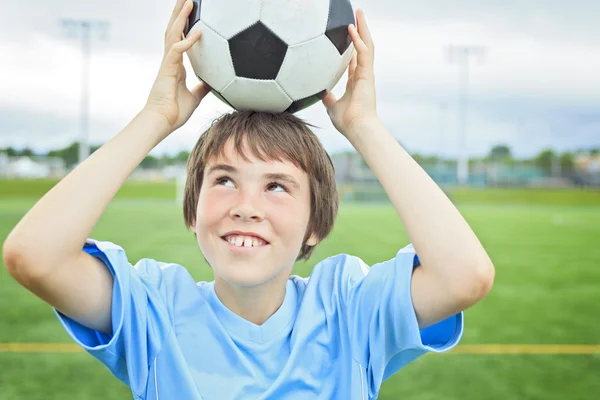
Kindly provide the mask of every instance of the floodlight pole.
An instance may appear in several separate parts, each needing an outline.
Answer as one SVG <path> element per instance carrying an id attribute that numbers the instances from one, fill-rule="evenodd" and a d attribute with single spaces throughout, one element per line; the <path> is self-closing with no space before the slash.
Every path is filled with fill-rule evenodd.
<path id="1" fill-rule="evenodd" d="M 458 133 L 459 137 L 458 144 L 458 163 L 457 168 L 458 184 L 463 185 L 468 183 L 469 174 L 468 163 L 467 138 L 467 123 L 468 101 L 469 71 L 469 64 L 470 56 L 478 56 L 482 62 L 485 52 L 485 48 L 481 46 L 448 46 L 448 52 L 449 62 L 459 64 L 459 70 L 458 124 Z"/>
<path id="2" fill-rule="evenodd" d="M 438 143 L 439 147 L 438 147 L 440 163 L 444 157 L 443 153 L 446 151 L 447 141 L 447 131 L 446 127 L 447 121 L 446 115 L 448 108 L 448 102 L 443 101 L 438 104 L 439 112 L 439 129 L 438 138 L 439 142 Z"/>
<path id="3" fill-rule="evenodd" d="M 83 59 L 80 105 L 81 110 L 80 127 L 80 133 L 78 163 L 80 163 L 88 157 L 90 152 L 89 137 L 89 124 L 90 72 L 90 58 L 92 34 L 98 33 L 100 38 L 105 39 L 109 25 L 107 21 L 68 19 L 60 19 L 59 23 L 66 31 L 67 37 L 76 37 L 81 39 L 81 47 Z"/>

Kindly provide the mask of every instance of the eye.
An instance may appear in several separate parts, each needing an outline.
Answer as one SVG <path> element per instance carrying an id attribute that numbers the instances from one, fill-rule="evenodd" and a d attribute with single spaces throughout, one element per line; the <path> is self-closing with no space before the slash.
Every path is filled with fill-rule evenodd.
<path id="1" fill-rule="evenodd" d="M 274 191 L 284 192 L 288 192 L 287 188 L 283 185 L 277 182 L 270 182 L 267 186 L 268 189 L 276 188 L 278 187 L 282 189 L 283 190 L 276 190 Z"/>
<path id="2" fill-rule="evenodd" d="M 224 185 L 228 182 L 232 183 L 233 186 L 233 182 L 231 178 L 227 176 L 223 176 L 216 179 L 215 180 L 215 184 L 218 185 Z"/>

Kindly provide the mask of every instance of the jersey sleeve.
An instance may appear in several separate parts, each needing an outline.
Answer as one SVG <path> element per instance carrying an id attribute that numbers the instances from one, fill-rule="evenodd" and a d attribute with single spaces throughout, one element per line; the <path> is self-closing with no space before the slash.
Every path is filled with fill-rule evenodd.
<path id="1" fill-rule="evenodd" d="M 66 330 L 74 341 L 103 364 L 119 379 L 131 388 L 134 394 L 142 392 L 148 377 L 148 367 L 163 344 L 172 327 L 171 317 L 168 305 L 161 287 L 166 284 L 163 271 L 164 264 L 153 260 L 145 259 L 141 260 L 134 266 L 130 263 L 124 250 L 113 243 L 88 240 L 82 250 L 101 260 L 111 272 L 114 280 L 112 294 L 112 336 L 87 328 L 55 309 L 54 310 Z"/>
<path id="2" fill-rule="evenodd" d="M 354 358 L 366 369 L 369 388 L 372 395 L 376 395 L 382 382 L 403 367 L 423 354 L 430 352 L 436 353 L 451 350 L 459 341 L 463 332 L 463 316 L 462 312 L 425 329 L 419 329 L 410 291 L 413 268 L 419 268 L 419 261 L 412 244 L 400 250 L 392 260 L 373 265 L 370 269 L 360 258 L 353 257 L 356 262 L 351 264 L 348 272 L 350 281 L 347 287 L 346 305 L 350 339 Z"/>

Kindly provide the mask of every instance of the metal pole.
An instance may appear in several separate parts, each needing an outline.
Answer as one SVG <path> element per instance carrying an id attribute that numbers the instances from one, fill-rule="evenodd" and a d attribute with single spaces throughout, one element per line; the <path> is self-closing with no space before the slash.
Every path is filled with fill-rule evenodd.
<path id="1" fill-rule="evenodd" d="M 459 184 L 464 185 L 468 183 L 469 175 L 468 162 L 467 139 L 466 141 L 467 131 L 468 95 L 469 73 L 468 50 L 464 50 L 459 59 L 459 105 L 458 132 L 459 136 L 458 149 L 459 153 L 458 162 L 458 169 L 457 171 Z"/>
<path id="2" fill-rule="evenodd" d="M 81 93 L 80 106 L 81 112 L 79 142 L 78 163 L 80 163 L 89 156 L 90 151 L 89 138 L 90 81 L 90 75 L 91 61 L 90 63 L 92 34 L 98 33 L 101 39 L 106 38 L 109 23 L 104 21 L 68 19 L 61 19 L 59 22 L 66 31 L 67 35 L 72 38 L 80 38 L 82 54 Z"/>
<path id="3" fill-rule="evenodd" d="M 90 52 L 91 42 L 90 25 L 86 20 L 81 24 L 82 32 L 82 47 L 83 61 L 82 70 L 81 103 L 81 121 L 79 151 L 78 163 L 80 163 L 88 157 L 90 152 L 89 145 L 89 117 L 90 77 Z"/>
<path id="4" fill-rule="evenodd" d="M 485 49 L 480 46 L 450 46 L 449 51 L 450 62 L 456 62 L 459 67 L 459 84 L 458 107 L 458 156 L 457 173 L 458 183 L 461 185 L 467 185 L 469 178 L 468 155 L 467 143 L 468 113 L 468 108 L 469 68 L 470 55 L 478 56 L 482 61 Z"/>
<path id="5" fill-rule="evenodd" d="M 442 101 L 439 105 L 439 121 L 438 144 L 438 156 L 437 163 L 438 173 L 441 173 L 440 178 L 441 182 L 445 184 L 443 176 L 446 170 L 445 166 L 447 139 L 446 119 L 447 103 Z"/>

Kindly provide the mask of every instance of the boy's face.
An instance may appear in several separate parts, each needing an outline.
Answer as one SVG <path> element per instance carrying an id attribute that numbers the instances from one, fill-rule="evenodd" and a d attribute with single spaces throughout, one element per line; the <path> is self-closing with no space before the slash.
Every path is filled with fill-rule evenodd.
<path id="1" fill-rule="evenodd" d="M 215 272 L 215 279 L 222 279 L 235 286 L 253 286 L 265 283 L 278 276 L 283 272 L 288 276 L 301 248 L 310 217 L 310 188 L 307 174 L 289 161 L 276 161 L 264 162 L 248 155 L 250 162 L 246 162 L 235 150 L 230 141 L 225 147 L 224 156 L 210 160 L 204 171 L 204 177 L 197 207 L 195 225 L 191 228 L 196 234 L 199 246 L 204 256 Z M 313 246 L 317 244 L 316 237 L 311 237 L 306 244 Z"/>

